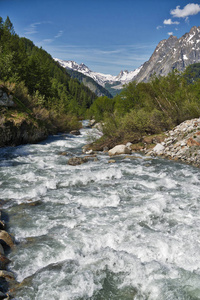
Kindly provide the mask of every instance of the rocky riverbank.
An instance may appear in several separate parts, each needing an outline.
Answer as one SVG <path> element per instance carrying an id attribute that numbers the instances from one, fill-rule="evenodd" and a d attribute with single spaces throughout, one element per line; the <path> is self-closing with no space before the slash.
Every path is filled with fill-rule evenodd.
<path id="1" fill-rule="evenodd" d="M 13 285 L 16 283 L 14 274 L 11 272 L 7 270 L 7 267 L 10 262 L 10 261 L 6 256 L 7 252 L 11 250 L 14 246 L 13 238 L 6 230 L 6 224 L 2 211 L 0 211 L 0 299 L 12 299 L 11 293 L 10 291 Z"/>
<path id="2" fill-rule="evenodd" d="M 177 160 L 188 163 L 197 167 L 200 167 L 200 118 L 194 119 L 185 121 L 167 133 L 167 137 L 165 139 L 162 143 L 158 143 L 151 151 L 147 151 L 146 154 L 152 156 L 161 156 L 173 160 Z"/>
<path id="3" fill-rule="evenodd" d="M 1 128 L 0 133 L 0 147 L 11 146 L 16 146 L 22 144 L 32 143 L 36 143 L 41 141 L 48 137 L 48 133 L 47 129 L 43 126 L 38 126 L 38 124 L 34 122 L 34 123 L 27 120 L 25 118 L 18 123 L 16 124 L 14 117 L 13 119 L 9 120 L 5 122 L 0 125 Z"/>
<path id="4" fill-rule="evenodd" d="M 170 131 L 162 134 L 150 136 L 144 136 L 141 140 L 136 143 L 129 143 L 117 145 L 118 144 L 112 144 L 112 146 L 108 143 L 101 144 L 97 143 L 90 144 L 83 147 L 83 152 L 88 154 L 88 151 L 94 151 L 99 150 L 108 152 L 109 156 L 124 154 L 130 154 L 136 152 L 141 152 L 148 156 L 154 157 L 158 156 L 172 160 L 184 162 L 192 165 L 196 167 L 200 167 L 200 118 L 195 118 L 197 119 L 187 120 L 183 122 Z"/>

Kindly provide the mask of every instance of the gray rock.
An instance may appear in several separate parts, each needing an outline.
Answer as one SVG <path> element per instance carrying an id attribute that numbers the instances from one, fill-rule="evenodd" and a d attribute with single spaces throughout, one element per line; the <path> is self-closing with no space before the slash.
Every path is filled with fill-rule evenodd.
<path id="1" fill-rule="evenodd" d="M 8 95 L 6 92 L 1 89 L 0 90 L 0 106 L 11 107 L 15 106 L 15 103 L 13 101 L 13 97 L 12 95 Z"/>
<path id="2" fill-rule="evenodd" d="M 123 154 L 130 154 L 133 152 L 127 147 L 125 146 L 127 145 L 118 145 L 108 151 L 109 156 L 111 156 Z"/>
<path id="3" fill-rule="evenodd" d="M 158 143 L 153 149 L 153 152 L 158 155 L 161 155 L 163 152 L 165 148 L 162 144 Z"/>
<path id="4" fill-rule="evenodd" d="M 200 27 L 195 26 L 191 28 L 190 32 L 185 34 L 179 39 L 175 36 L 171 36 L 167 39 L 162 40 L 158 45 L 155 50 L 150 59 L 146 62 L 143 65 L 139 72 L 134 79 L 138 82 L 144 81 L 145 82 L 149 81 L 150 77 L 154 74 L 158 75 L 165 76 L 174 69 L 176 69 L 181 72 L 185 69 L 188 65 L 200 62 Z"/>
<path id="5" fill-rule="evenodd" d="M 84 163 L 88 162 L 88 159 L 84 157 L 73 157 L 68 160 L 68 164 L 73 166 L 80 165 Z"/>
<path id="6" fill-rule="evenodd" d="M 75 135 L 80 135 L 81 134 L 79 130 L 72 130 L 70 133 L 70 134 Z"/>

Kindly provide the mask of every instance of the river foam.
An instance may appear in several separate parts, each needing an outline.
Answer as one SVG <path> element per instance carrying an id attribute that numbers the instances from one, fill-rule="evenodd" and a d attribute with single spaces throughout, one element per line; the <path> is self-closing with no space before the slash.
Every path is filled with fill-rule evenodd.
<path id="1" fill-rule="evenodd" d="M 200 299 L 200 193 L 200 174 L 198 169 L 182 164 L 161 159 L 148 160 L 139 154 L 131 158 L 116 157 L 116 164 L 108 164 L 109 157 L 102 153 L 97 154 L 98 161 L 91 161 L 79 166 L 69 166 L 66 161 L 73 155 L 80 155 L 87 136 L 85 128 L 80 136 L 62 135 L 54 136 L 39 144 L 22 146 L 0 150 L 0 179 L 1 199 L 5 200 L 4 209 L 10 218 L 9 229 L 15 236 L 18 245 L 8 256 L 12 261 L 10 268 L 15 272 L 18 281 L 22 283 L 16 293 L 16 299 L 21 300 L 35 299 L 40 300 L 54 299 L 87 300 L 111 299 L 136 300 L 189 300 Z M 67 152 L 67 156 L 59 155 L 59 152 Z"/>

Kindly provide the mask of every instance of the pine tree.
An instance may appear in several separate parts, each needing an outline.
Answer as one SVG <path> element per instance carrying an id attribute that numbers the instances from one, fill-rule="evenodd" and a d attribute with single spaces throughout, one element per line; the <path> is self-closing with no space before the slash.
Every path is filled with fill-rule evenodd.
<path id="1" fill-rule="evenodd" d="M 10 17 L 9 19 L 8 15 L 4 23 L 4 28 L 7 30 L 13 35 L 15 34 L 14 27 L 11 21 L 10 22 Z"/>

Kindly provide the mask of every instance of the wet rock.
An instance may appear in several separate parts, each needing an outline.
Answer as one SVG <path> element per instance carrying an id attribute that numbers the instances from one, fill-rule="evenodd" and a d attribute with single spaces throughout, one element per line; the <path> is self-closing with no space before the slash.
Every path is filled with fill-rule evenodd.
<path id="1" fill-rule="evenodd" d="M 103 130 L 103 128 L 102 123 L 96 123 L 93 127 L 97 129 L 102 132 Z"/>
<path id="2" fill-rule="evenodd" d="M 84 163 L 88 162 L 88 159 L 84 157 L 73 157 L 68 160 L 68 164 L 73 166 L 80 165 Z"/>
<path id="3" fill-rule="evenodd" d="M 84 145 L 82 148 L 82 152 L 86 154 L 86 151 L 88 153 L 91 149 L 93 151 L 90 146 L 91 145 L 86 144 L 88 145 Z"/>
<path id="4" fill-rule="evenodd" d="M 0 243 L 0 255 L 4 255 L 4 249 L 2 245 Z"/>
<path id="5" fill-rule="evenodd" d="M 95 124 L 96 123 L 95 119 L 93 119 L 89 121 L 89 126 L 93 127 Z"/>
<path id="6" fill-rule="evenodd" d="M 5 270 L 7 266 L 11 261 L 5 256 L 4 255 L 0 255 L 0 268 L 1 270 Z"/>
<path id="7" fill-rule="evenodd" d="M 109 163 L 115 163 L 117 161 L 112 159 L 107 162 Z"/>
<path id="8" fill-rule="evenodd" d="M 93 150 L 91 149 L 87 151 L 86 150 L 85 154 L 89 155 L 93 154 Z"/>
<path id="9" fill-rule="evenodd" d="M 133 152 L 127 147 L 125 146 L 127 145 L 118 145 L 108 151 L 109 156 L 113 156 L 123 154 L 130 154 Z"/>
<path id="10" fill-rule="evenodd" d="M 81 134 L 79 130 L 72 130 L 70 133 L 70 134 L 78 136 L 78 135 L 82 135 Z"/>
<path id="11" fill-rule="evenodd" d="M 0 230 L 0 242 L 2 242 L 9 246 L 11 248 L 13 248 L 14 244 L 12 239 L 10 235 L 5 231 L 4 230 Z"/>
<path id="12" fill-rule="evenodd" d="M 66 152 L 60 152 L 59 155 L 63 156 L 67 156 L 68 153 Z"/>
<path id="13" fill-rule="evenodd" d="M 6 225 L 4 221 L 0 220 L 0 230 L 4 230 L 6 227 Z"/>
<path id="14" fill-rule="evenodd" d="M 15 280 L 15 277 L 13 273 L 5 270 L 0 270 L 0 277 L 3 278 L 10 280 Z"/>
<path id="15" fill-rule="evenodd" d="M 9 298 L 8 294 L 2 293 L 0 290 L 0 300 L 3 299 L 9 299 Z"/>

